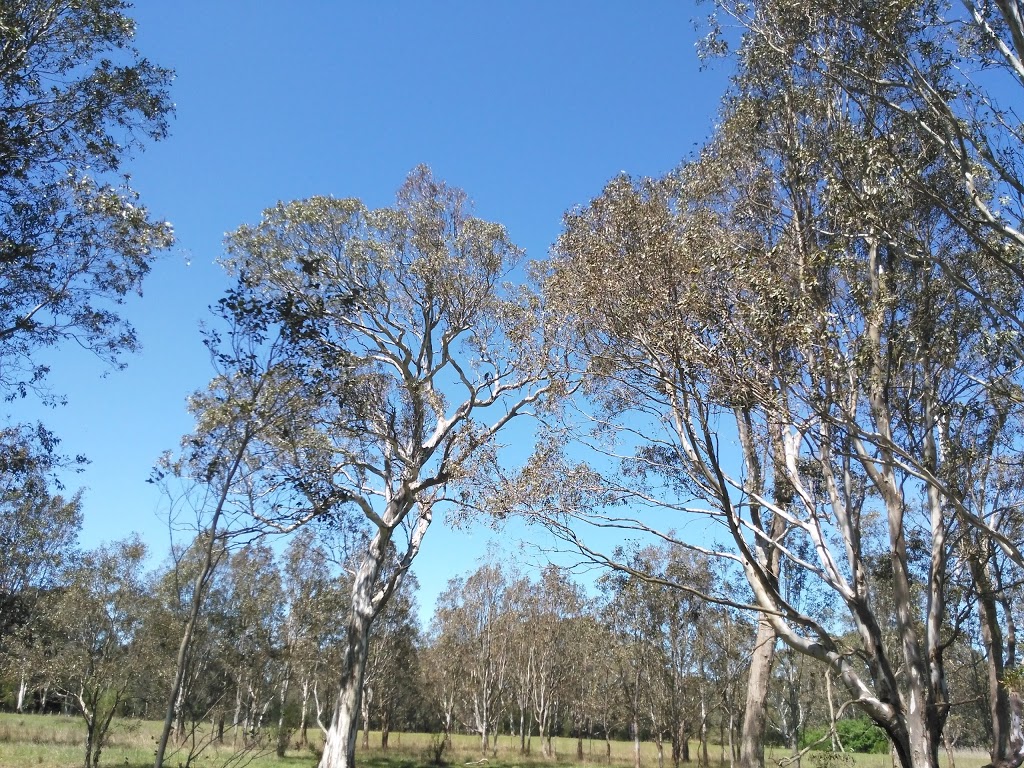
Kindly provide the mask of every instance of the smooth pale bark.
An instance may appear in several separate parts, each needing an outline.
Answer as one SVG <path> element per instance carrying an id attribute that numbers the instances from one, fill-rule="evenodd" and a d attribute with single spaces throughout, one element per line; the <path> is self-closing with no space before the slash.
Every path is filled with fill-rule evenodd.
<path id="1" fill-rule="evenodd" d="M 276 751 L 277 757 L 284 757 L 288 745 L 289 735 L 285 727 L 285 714 L 287 697 L 291 679 L 292 666 L 289 662 L 285 664 L 284 674 L 279 693 L 279 706 L 280 710 L 278 720 L 278 733 Z"/>
<path id="2" fill-rule="evenodd" d="M 833 752 L 840 751 L 844 749 L 839 741 L 836 725 L 837 720 L 832 688 L 831 675 L 829 670 L 826 670 L 823 675 L 825 683 L 826 698 L 828 706 L 829 720 L 830 747 Z"/>
<path id="3" fill-rule="evenodd" d="M 353 768 L 355 763 L 355 751 L 362 691 L 362 682 L 368 648 L 369 622 L 354 615 L 349 623 L 350 630 L 355 628 L 356 632 L 347 643 L 342 669 L 341 683 L 330 728 L 327 733 L 320 768 L 334 768 L 338 766 Z"/>
<path id="4" fill-rule="evenodd" d="M 709 761 L 708 746 L 708 715 L 704 693 L 702 690 L 700 699 L 701 719 L 699 733 L 699 763 L 702 768 L 706 768 L 710 765 Z"/>
<path id="5" fill-rule="evenodd" d="M 368 557 L 359 571 L 353 587 L 353 602 L 346 634 L 345 652 L 343 657 L 340 683 L 331 724 L 325 736 L 324 751 L 319 764 L 320 768 L 355 768 L 355 753 L 364 677 L 368 655 L 370 629 L 373 617 L 372 591 L 380 565 L 372 562 L 372 557 Z"/>
<path id="6" fill-rule="evenodd" d="M 775 652 L 776 634 L 769 621 L 761 617 L 758 622 L 758 626 L 750 663 L 740 747 L 740 768 L 764 768 L 764 738 L 766 726 L 766 702 Z"/>
<path id="7" fill-rule="evenodd" d="M 369 748 L 370 714 L 370 706 L 373 695 L 373 688 L 364 684 L 361 707 L 363 725 L 362 738 L 362 746 L 364 750 Z"/>
<path id="8" fill-rule="evenodd" d="M 777 634 L 768 618 L 762 614 L 759 620 L 749 668 L 743 721 L 739 747 L 739 760 L 741 768 L 764 768 L 764 746 L 766 726 L 766 704 L 774 659 Z M 778 509 L 787 509 L 793 502 L 793 490 L 786 475 L 786 461 L 782 426 L 776 423 L 772 425 L 770 437 L 774 475 L 773 500 Z M 780 570 L 779 552 L 775 544 L 783 538 L 786 528 L 783 515 L 772 512 L 767 534 L 769 540 L 757 539 L 754 549 L 768 577 L 774 581 L 778 581 Z M 736 418 L 740 440 L 746 460 L 752 490 L 759 493 L 762 488 L 762 473 L 749 410 L 738 409 Z M 758 528 L 762 528 L 761 518 L 765 510 L 754 508 L 751 515 Z M 730 744 L 733 729 L 730 724 Z"/>
<path id="9" fill-rule="evenodd" d="M 23 668 L 20 678 L 16 702 L 16 712 L 21 713 L 23 710 L 24 702 L 27 691 L 27 682 Z"/>
<path id="10" fill-rule="evenodd" d="M 301 707 L 300 718 L 300 728 L 299 747 L 303 748 L 307 745 L 308 735 L 308 709 L 310 689 L 310 682 L 308 676 L 303 678 L 302 687 Z"/>
<path id="11" fill-rule="evenodd" d="M 1009 720 L 1008 747 L 1005 761 L 996 768 L 1017 768 L 1024 763 L 1024 702 L 1018 692 L 1014 691 L 1009 693 L 1009 704 L 1010 716 Z"/>
<path id="12" fill-rule="evenodd" d="M 367 548 L 353 581 L 352 597 L 338 692 L 331 722 L 325 733 L 324 751 L 318 768 L 354 768 L 356 745 L 372 623 L 395 591 L 400 588 L 403 576 L 418 552 L 424 536 L 432 520 L 432 506 L 421 501 L 407 551 L 398 567 L 382 587 L 377 588 L 387 558 L 393 530 L 405 520 L 413 505 L 411 492 L 406 488 L 388 503 L 388 508 Z"/>

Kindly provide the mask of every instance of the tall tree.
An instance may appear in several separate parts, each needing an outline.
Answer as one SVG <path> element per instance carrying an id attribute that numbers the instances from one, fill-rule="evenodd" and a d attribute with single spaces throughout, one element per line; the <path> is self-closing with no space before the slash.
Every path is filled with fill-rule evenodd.
<path id="1" fill-rule="evenodd" d="M 560 361 L 549 349 L 556 326 L 545 326 L 538 298 L 525 289 L 506 288 L 501 282 L 522 256 L 502 227 L 472 216 L 465 195 L 435 179 L 422 167 L 410 174 L 394 207 L 371 211 L 355 199 L 313 198 L 268 209 L 259 225 L 239 228 L 228 240 L 227 267 L 239 280 L 228 300 L 238 320 L 233 332 L 288 341 L 291 387 L 307 409 L 288 426 L 265 433 L 262 443 L 273 457 L 264 470 L 265 485 L 283 494 L 278 505 L 266 511 L 284 529 L 317 517 L 330 518 L 363 534 L 345 637 L 347 648 L 322 764 L 326 768 L 352 765 L 370 628 L 415 559 L 437 507 L 447 501 L 450 487 L 494 471 L 500 432 L 554 389 L 565 390 L 568 377 L 556 375 Z"/>
<path id="2" fill-rule="evenodd" d="M 183 700 L 185 676 L 192 661 L 192 646 L 215 571 L 230 547 L 239 546 L 266 531 L 266 526 L 253 517 L 258 503 L 275 504 L 274 497 L 263 501 L 254 491 L 254 480 L 265 463 L 259 451 L 262 436 L 271 431 L 286 429 L 294 417 L 296 395 L 290 391 L 287 367 L 281 363 L 282 343 L 265 345 L 260 340 L 234 333 L 226 344 L 216 331 L 208 331 L 205 340 L 216 368 L 221 371 L 205 391 L 193 393 L 188 408 L 196 418 L 196 428 L 182 439 L 180 452 L 164 454 L 149 481 L 163 487 L 170 502 L 168 526 L 172 533 L 184 529 L 194 536 L 193 547 L 199 558 L 188 594 L 189 607 L 181 618 L 178 647 L 168 693 L 163 725 L 154 760 L 154 768 L 162 768 L 174 720 Z M 218 310 L 222 318 L 229 319 L 231 312 L 222 300 Z M 264 366 L 258 370 L 252 363 L 258 357 Z"/>
<path id="3" fill-rule="evenodd" d="M 22 427 L 0 430 L 0 538 L 0 651 L 4 650 L 4 641 L 13 630 L 30 622 L 38 596 L 57 586 L 63 570 L 69 564 L 77 543 L 77 534 L 81 523 L 80 494 L 67 498 L 52 490 L 57 483 L 56 470 L 68 467 L 69 463 L 58 455 L 56 438 L 41 426 L 32 428 Z"/>
<path id="4" fill-rule="evenodd" d="M 381 734 L 381 750 L 388 751 L 390 733 L 400 715 L 402 705 L 410 705 L 418 694 L 419 672 L 419 648 L 421 644 L 421 633 L 417 619 L 417 605 L 415 594 L 419 587 L 414 574 L 410 574 L 401 592 L 392 599 L 375 624 L 371 636 L 365 686 L 367 694 L 372 690 L 372 701 L 364 701 L 367 725 L 372 711 L 376 716 Z"/>
<path id="5" fill-rule="evenodd" d="M 331 670 L 337 661 L 336 647 L 341 643 L 343 628 L 338 627 L 337 616 L 344 614 L 351 589 L 350 583 L 331 568 L 329 553 L 312 528 L 307 527 L 299 531 L 292 539 L 285 553 L 283 564 L 284 589 L 288 606 L 285 627 L 290 673 L 299 687 L 299 745 L 305 747 L 308 742 L 308 729 L 311 716 L 319 719 L 322 708 L 319 702 L 324 685 L 325 670 Z"/>
<path id="6" fill-rule="evenodd" d="M 127 540 L 87 553 L 72 571 L 66 587 L 48 597 L 46 614 L 53 646 L 48 649 L 40 649 L 40 663 L 47 666 L 55 684 L 81 716 L 86 726 L 84 768 L 97 768 L 111 722 L 138 679 L 146 676 L 152 656 L 149 647 L 140 641 L 140 627 L 150 609 L 142 571 L 146 548 L 136 540 Z"/>
<path id="7" fill-rule="evenodd" d="M 156 251 L 171 244 L 171 225 L 152 220 L 121 172 L 124 161 L 146 141 L 164 138 L 173 106 L 168 91 L 172 73 L 147 61 L 132 45 L 134 26 L 123 0 L 7 0 L 0 4 L 0 337 L 0 386 L 9 394 L 22 394 L 42 381 L 48 369 L 34 357 L 35 350 L 71 339 L 110 362 L 138 346 L 133 329 L 114 311 L 128 293 L 138 292 Z"/>
<path id="8" fill-rule="evenodd" d="M 486 754 L 497 736 L 504 699 L 510 686 L 513 636 L 510 624 L 509 586 L 507 576 L 498 563 L 485 563 L 466 578 L 452 579 L 438 600 L 434 620 L 440 631 L 436 647 L 448 649 L 448 657 L 442 662 L 458 675 L 455 691 L 456 711 L 468 730 L 479 735 L 481 751 Z"/>

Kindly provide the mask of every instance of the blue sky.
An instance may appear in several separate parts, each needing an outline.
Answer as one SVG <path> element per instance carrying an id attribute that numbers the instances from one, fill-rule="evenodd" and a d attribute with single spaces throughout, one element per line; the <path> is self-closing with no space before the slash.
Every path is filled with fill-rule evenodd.
<path id="1" fill-rule="evenodd" d="M 135 10 L 138 46 L 147 58 L 177 71 L 173 94 L 178 109 L 170 138 L 131 160 L 127 168 L 153 215 L 174 223 L 178 245 L 160 259 L 145 287 L 145 295 L 124 308 L 144 343 L 125 371 L 108 372 L 76 349 L 52 353 L 52 388 L 67 395 L 69 405 L 47 412 L 31 401 L 7 406 L 12 419 L 41 418 L 62 437 L 65 452 L 88 454 L 92 465 L 70 483 L 86 487 L 83 545 L 90 546 L 138 531 L 159 557 L 168 548 L 160 496 L 145 481 L 156 458 L 191 428 L 184 399 L 212 375 L 197 327 L 228 284 L 217 265 L 224 234 L 279 201 L 319 194 L 360 197 L 372 206 L 387 205 L 410 168 L 425 162 L 440 177 L 468 192 L 481 216 L 502 222 L 531 258 L 543 258 L 560 231 L 562 213 L 598 194 L 605 182 L 620 171 L 641 175 L 666 173 L 707 137 L 727 77 L 722 65 L 700 72 L 694 24 L 709 8 L 685 2 L 320 2 L 262 3 L 219 0 L 143 0 Z M 429 606 L 448 578 L 469 569 L 495 535 L 482 525 L 446 532 L 439 524 L 426 538 L 417 568 L 422 602 Z M 504 549 L 514 552 L 521 528 L 496 535 Z"/>

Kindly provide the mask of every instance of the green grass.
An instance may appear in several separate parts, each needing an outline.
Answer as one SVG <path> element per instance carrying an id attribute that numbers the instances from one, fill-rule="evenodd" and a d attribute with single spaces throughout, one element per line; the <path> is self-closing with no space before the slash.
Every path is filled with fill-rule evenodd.
<path id="1" fill-rule="evenodd" d="M 0 768 L 78 768 L 84 761 L 84 725 L 79 717 L 0 714 Z M 111 768 L 146 768 L 151 767 L 159 733 L 159 722 L 122 720 L 114 723 L 100 763 Z M 275 757 L 272 741 L 262 748 L 241 754 L 232 747 L 231 731 L 225 734 L 225 744 L 208 748 L 193 764 L 198 768 L 315 768 L 317 757 L 312 749 L 290 748 L 283 759 Z M 391 733 L 388 753 L 380 751 L 380 733 L 370 733 L 370 749 L 358 748 L 356 761 L 361 768 L 423 768 L 428 765 L 431 735 L 415 733 Z M 542 758 L 540 739 L 533 737 L 531 755 L 520 755 L 518 738 L 500 735 L 496 753 L 489 753 L 481 768 L 538 768 L 542 766 L 576 766 L 576 739 L 556 737 L 553 741 L 555 757 L 549 761 Z M 444 757 L 451 766 L 463 766 L 481 760 L 480 738 L 467 735 L 456 735 Z M 850 763 L 838 763 L 834 768 L 892 768 L 891 758 L 887 755 L 855 755 Z M 631 768 L 633 757 L 631 742 L 612 742 L 612 768 Z M 605 765 L 605 742 L 584 740 L 584 764 L 590 766 Z M 956 756 L 956 768 L 978 768 L 988 762 L 988 756 L 980 752 L 959 752 Z M 641 745 L 642 764 L 647 768 L 657 768 L 657 754 L 655 744 L 648 742 Z M 786 750 L 775 748 L 766 753 L 766 765 L 774 766 L 789 754 Z M 171 752 L 164 763 L 169 768 L 175 768 L 184 763 L 184 754 Z M 718 745 L 710 745 L 709 756 L 715 768 L 722 751 Z M 802 768 L 818 768 L 819 763 L 812 754 L 802 761 Z M 315 745 L 320 743 L 320 732 L 313 728 L 309 734 Z M 697 744 L 691 743 L 692 767 L 696 768 Z M 665 744 L 665 766 L 671 768 L 669 746 Z"/>

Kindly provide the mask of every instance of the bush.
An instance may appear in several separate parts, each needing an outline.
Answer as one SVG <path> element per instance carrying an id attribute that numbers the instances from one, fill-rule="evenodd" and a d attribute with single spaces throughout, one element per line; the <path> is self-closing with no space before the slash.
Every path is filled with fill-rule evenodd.
<path id="1" fill-rule="evenodd" d="M 889 740 L 883 730 L 866 718 L 839 720 L 836 725 L 837 734 L 845 750 L 850 752 L 880 754 L 886 754 L 890 748 Z M 827 728 L 820 727 L 807 730 L 801 740 L 801 746 L 804 747 L 820 741 L 813 749 L 817 750 L 827 750 L 831 746 L 827 736 Z"/>
<path id="2" fill-rule="evenodd" d="M 447 764 L 444 758 L 444 752 L 449 744 L 449 740 L 447 734 L 441 733 L 433 733 L 431 736 L 427 754 L 428 764 L 436 766 L 444 766 Z"/>

